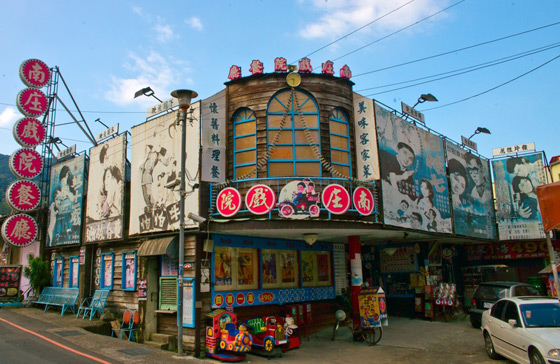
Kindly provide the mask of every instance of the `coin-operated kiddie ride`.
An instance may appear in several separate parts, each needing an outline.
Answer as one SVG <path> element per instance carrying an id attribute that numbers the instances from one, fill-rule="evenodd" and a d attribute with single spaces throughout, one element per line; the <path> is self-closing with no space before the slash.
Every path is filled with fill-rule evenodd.
<path id="1" fill-rule="evenodd" d="M 221 309 L 210 312 L 207 316 L 206 341 L 206 353 L 207 357 L 214 358 L 223 361 L 235 362 L 243 360 L 246 356 L 245 353 L 251 350 L 251 346 L 253 342 L 251 334 L 249 334 L 245 325 L 241 325 L 237 329 L 237 317 L 235 313 L 226 311 Z"/>
<path id="2" fill-rule="evenodd" d="M 253 344 L 252 353 L 263 355 L 270 359 L 273 356 L 282 356 L 282 348 L 288 349 L 290 344 L 289 345 L 288 337 L 284 328 L 273 315 L 268 317 L 260 318 L 254 318 L 244 322 L 252 335 Z"/>

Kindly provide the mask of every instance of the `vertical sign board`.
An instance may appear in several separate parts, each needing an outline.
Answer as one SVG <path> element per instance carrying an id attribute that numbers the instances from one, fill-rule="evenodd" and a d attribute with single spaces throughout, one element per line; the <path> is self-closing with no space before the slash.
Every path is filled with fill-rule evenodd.
<path id="1" fill-rule="evenodd" d="M 126 144 L 125 134 L 90 149 L 90 156 L 86 216 L 86 230 L 85 239 L 86 243 L 123 238 L 123 224 Z"/>
<path id="2" fill-rule="evenodd" d="M 202 180 L 209 182 L 225 182 L 226 178 L 226 95 L 226 91 L 224 90 L 201 102 L 201 127 L 202 163 Z"/>
<path id="3" fill-rule="evenodd" d="M 0 268 L 0 302 L 7 301 L 16 300 L 19 296 L 20 280 L 22 276 L 22 265 L 2 265 Z"/>
<path id="4" fill-rule="evenodd" d="M 494 175 L 497 211 L 497 220 L 500 240 L 543 239 L 545 238 L 536 191 L 536 187 L 546 182 L 543 165 L 543 159 L 542 152 L 518 157 L 496 160 L 492 162 Z"/>
<path id="5" fill-rule="evenodd" d="M 447 157 L 453 215 L 454 228 L 456 234 L 481 238 L 492 239 L 496 238 L 495 218 L 489 162 L 451 143 L 446 143 Z"/>
<path id="6" fill-rule="evenodd" d="M 75 244 L 80 244 L 81 240 L 82 208 L 82 203 L 85 181 L 84 177 L 85 173 L 85 166 L 86 158 L 84 154 L 75 158 L 54 165 L 51 169 L 49 206 L 49 216 L 47 230 L 47 246 L 53 246 Z"/>
<path id="7" fill-rule="evenodd" d="M 346 257 L 344 244 L 333 244 L 333 259 L 334 263 L 335 289 L 335 295 L 342 295 L 342 289 L 348 290 L 347 270 Z"/>
<path id="8" fill-rule="evenodd" d="M 402 119 L 375 104 L 376 123 L 379 149 L 379 158 L 382 186 L 382 195 L 384 210 L 384 223 L 391 225 L 421 230 L 448 233 L 452 233 L 447 177 L 445 169 L 443 143 L 441 138 L 421 129 Z"/>
<path id="9" fill-rule="evenodd" d="M 354 120 L 355 139 L 356 151 L 357 174 L 357 179 L 370 181 L 379 179 L 379 165 L 377 155 L 377 142 L 375 126 L 374 109 L 374 104 L 372 100 L 353 92 Z"/>
<path id="10" fill-rule="evenodd" d="M 176 122 L 176 112 L 164 114 L 150 121 L 132 128 L 131 135 L 132 154 L 131 183 L 130 235 L 173 230 L 179 229 L 180 198 L 181 150 L 181 127 Z M 186 179 L 185 216 L 190 212 L 197 213 L 199 204 L 198 191 L 194 186 L 200 182 L 199 172 L 200 124 L 200 101 L 191 105 L 194 119 L 192 123 L 187 120 L 186 127 L 186 153 L 184 157 L 186 162 L 185 181 Z M 186 218 L 185 227 L 196 227 L 198 223 Z"/>
<path id="11" fill-rule="evenodd" d="M 184 285 L 183 288 L 183 327 L 195 327 L 195 295 L 194 278 L 183 278 Z"/>

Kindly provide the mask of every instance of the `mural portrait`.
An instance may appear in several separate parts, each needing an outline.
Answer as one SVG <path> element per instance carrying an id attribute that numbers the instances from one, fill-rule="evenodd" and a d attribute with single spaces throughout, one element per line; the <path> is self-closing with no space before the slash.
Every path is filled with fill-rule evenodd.
<path id="1" fill-rule="evenodd" d="M 132 155 L 131 184 L 130 235 L 179 229 L 180 178 L 181 128 L 176 123 L 176 113 L 172 112 L 135 127 L 131 131 L 131 151 Z M 185 216 L 190 212 L 198 213 L 198 192 L 196 188 L 200 182 L 198 166 L 200 141 L 199 102 L 191 106 L 197 116 L 193 122 L 187 121 L 186 166 L 185 181 L 186 179 Z M 193 227 L 197 226 L 193 220 L 185 219 L 185 225 Z"/>
<path id="2" fill-rule="evenodd" d="M 384 220 L 385 224 L 427 231 L 452 233 L 447 178 L 445 169 L 443 143 L 441 138 L 415 126 L 375 104 L 375 113 L 379 152 L 379 156 L 384 212 Z"/>
<path id="3" fill-rule="evenodd" d="M 536 192 L 536 187 L 547 182 L 544 172 L 542 152 L 518 157 L 492 161 L 494 175 L 497 211 L 497 217 L 499 236 L 500 240 L 532 239 L 545 238 Z"/>
<path id="4" fill-rule="evenodd" d="M 489 239 L 496 239 L 495 216 L 489 162 L 467 151 L 452 143 L 446 143 L 447 158 L 450 186 L 449 186 L 452 204 L 454 229 L 456 234 Z"/>
<path id="5" fill-rule="evenodd" d="M 47 234 L 47 246 L 52 246 L 74 244 L 79 244 L 81 240 L 82 208 L 83 192 L 84 194 L 85 155 L 81 155 L 77 157 L 54 165 L 51 169 Z"/>
<path id="6" fill-rule="evenodd" d="M 124 134 L 90 149 L 90 158 L 87 195 L 86 222 L 86 242 L 91 242 L 123 238 L 123 216 L 126 154 L 126 140 Z"/>

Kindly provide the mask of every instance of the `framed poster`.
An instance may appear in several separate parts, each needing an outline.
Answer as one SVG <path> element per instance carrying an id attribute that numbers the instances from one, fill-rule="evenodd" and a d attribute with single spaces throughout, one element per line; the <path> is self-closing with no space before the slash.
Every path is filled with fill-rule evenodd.
<path id="1" fill-rule="evenodd" d="M 297 251 L 293 250 L 263 249 L 261 251 L 262 275 L 262 288 L 283 288 L 298 287 L 298 270 Z"/>
<path id="2" fill-rule="evenodd" d="M 216 290 L 224 290 L 233 289 L 232 272 L 232 257 L 234 248 L 220 246 L 216 246 L 214 252 L 214 281 Z"/>
<path id="3" fill-rule="evenodd" d="M 137 251 L 129 251 L 122 254 L 122 268 L 121 289 L 124 291 L 135 291 L 136 289 L 137 260 Z"/>
<path id="4" fill-rule="evenodd" d="M 298 264 L 297 255 L 297 251 L 293 250 L 284 250 L 280 251 L 280 255 L 281 287 L 298 287 L 299 268 Z"/>
<path id="5" fill-rule="evenodd" d="M 215 290 L 219 291 L 230 290 L 255 289 L 258 287 L 258 270 L 259 266 L 257 258 L 257 248 L 235 248 L 231 247 L 215 246 L 214 269 L 214 274 Z"/>
<path id="6" fill-rule="evenodd" d="M 331 254 L 328 252 L 318 252 L 316 256 L 317 256 L 317 281 L 318 285 L 331 285 L 332 283 L 331 259 Z"/>
<path id="7" fill-rule="evenodd" d="M 195 305 L 196 299 L 195 295 L 194 278 L 183 278 L 183 327 L 195 328 Z"/>
<path id="8" fill-rule="evenodd" d="M 315 260 L 316 257 L 315 252 L 309 251 L 301 251 L 302 271 L 302 283 L 304 287 L 314 286 L 316 266 Z"/>
<path id="9" fill-rule="evenodd" d="M 262 282 L 263 288 L 274 288 L 279 287 L 278 274 L 277 275 L 278 267 L 277 261 L 278 255 L 278 250 L 266 249 L 262 249 L 261 252 L 262 274 Z"/>
<path id="10" fill-rule="evenodd" d="M 54 278 L 53 282 L 53 286 L 58 287 L 63 287 L 64 273 L 64 258 L 62 257 L 56 257 L 54 263 L 54 272 L 53 276 Z"/>
<path id="11" fill-rule="evenodd" d="M 237 289 L 254 289 L 258 288 L 258 270 L 257 249 L 253 248 L 237 248 L 237 262 L 238 260 L 237 269 Z"/>
<path id="12" fill-rule="evenodd" d="M 113 288 L 114 261 L 114 253 L 105 253 L 101 255 L 101 273 L 100 288 L 112 290 Z"/>
<path id="13" fill-rule="evenodd" d="M 70 256 L 69 259 L 69 282 L 68 286 L 71 288 L 78 288 L 79 286 L 80 259 L 79 256 Z"/>

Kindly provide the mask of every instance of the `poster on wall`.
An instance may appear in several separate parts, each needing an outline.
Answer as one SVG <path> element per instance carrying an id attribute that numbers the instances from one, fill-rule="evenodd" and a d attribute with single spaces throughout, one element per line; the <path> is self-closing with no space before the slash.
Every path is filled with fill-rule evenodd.
<path id="1" fill-rule="evenodd" d="M 85 164 L 86 158 L 84 154 L 75 158 L 56 164 L 51 168 L 50 189 L 47 234 L 47 246 L 53 246 L 75 244 L 81 243 L 82 205 L 84 186 Z"/>
<path id="2" fill-rule="evenodd" d="M 449 186 L 452 204 L 454 229 L 456 234 L 481 238 L 492 239 L 496 238 L 495 218 L 489 162 L 451 143 L 446 143 L 447 158 L 450 186 Z"/>
<path id="3" fill-rule="evenodd" d="M 132 128 L 131 133 L 131 152 L 133 156 L 131 170 L 131 197 L 130 220 L 130 235 L 173 230 L 179 229 L 180 178 L 181 128 L 176 123 L 176 114 L 172 112 Z M 194 103 L 189 110 L 193 110 L 194 121 L 187 121 L 186 142 L 186 177 L 185 216 L 190 212 L 198 213 L 198 199 L 199 169 L 200 123 L 200 114 L 199 103 Z M 185 221 L 185 227 L 195 227 L 199 224 L 188 218 Z"/>
<path id="4" fill-rule="evenodd" d="M 90 158 L 88 180 L 86 218 L 86 227 L 85 242 L 91 242 L 119 239 L 123 239 L 123 219 L 124 197 L 126 150 L 126 142 L 125 133 L 117 137 L 90 149 Z"/>
<path id="5" fill-rule="evenodd" d="M 384 224 L 427 231 L 446 233 L 452 233 L 447 178 L 445 167 L 443 144 L 442 139 L 398 117 L 387 110 L 375 105 L 375 113 L 379 150 L 379 156 L 384 212 Z"/>
<path id="6" fill-rule="evenodd" d="M 539 239 L 545 238 L 536 191 L 536 187 L 546 183 L 546 179 L 543 166 L 543 159 L 542 152 L 523 156 L 492 161 L 494 175 L 497 213 L 498 230 L 500 240 Z"/>

